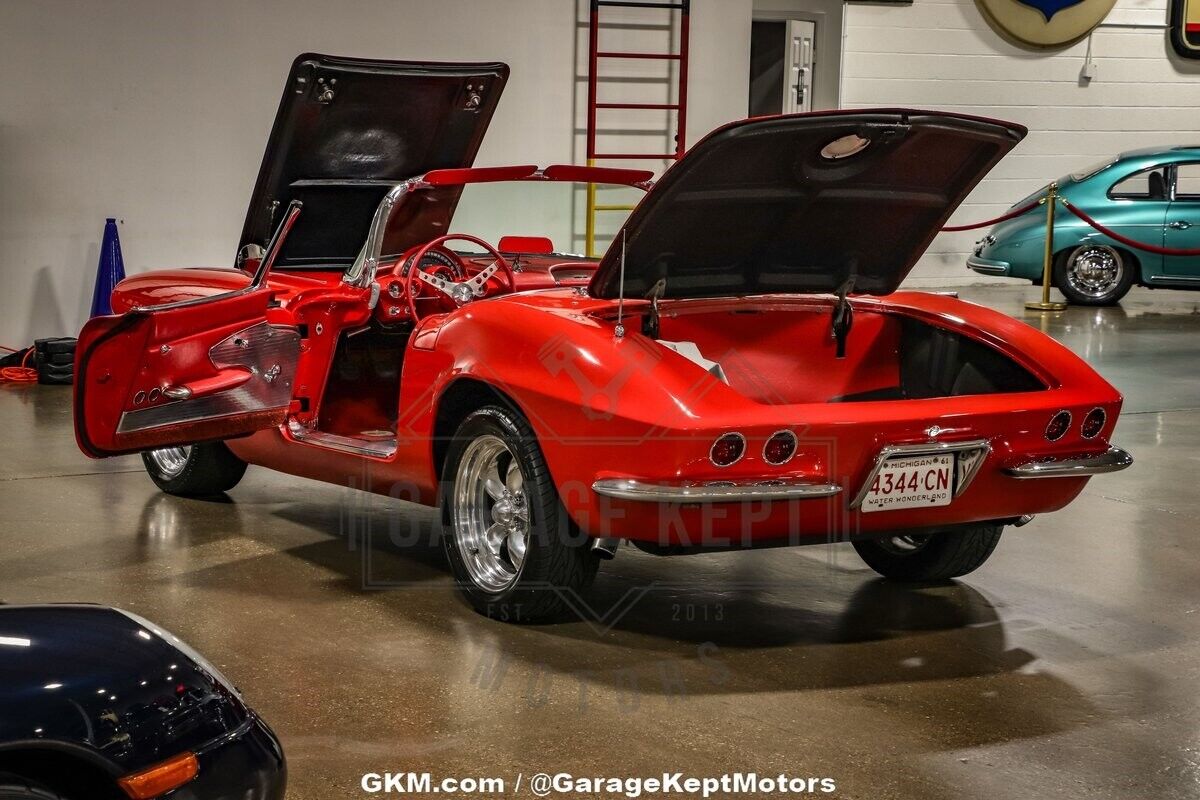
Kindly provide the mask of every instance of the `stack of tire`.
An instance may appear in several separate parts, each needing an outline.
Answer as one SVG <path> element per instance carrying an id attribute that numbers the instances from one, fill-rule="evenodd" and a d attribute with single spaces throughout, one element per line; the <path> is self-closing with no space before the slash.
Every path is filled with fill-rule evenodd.
<path id="1" fill-rule="evenodd" d="M 61 337 L 35 340 L 35 363 L 38 375 L 38 383 L 52 385 L 69 385 L 73 383 L 73 370 L 76 342 L 75 338 Z"/>

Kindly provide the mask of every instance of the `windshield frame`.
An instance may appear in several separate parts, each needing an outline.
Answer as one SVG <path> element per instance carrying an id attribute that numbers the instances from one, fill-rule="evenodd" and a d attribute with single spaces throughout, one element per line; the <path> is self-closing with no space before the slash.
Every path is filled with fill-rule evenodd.
<path id="1" fill-rule="evenodd" d="M 463 186 L 475 183 L 546 181 L 621 186 L 636 188 L 648 193 L 653 186 L 653 171 L 570 165 L 555 165 L 539 168 L 535 165 L 513 166 L 445 169 L 432 171 L 396 184 L 390 189 L 377 206 L 365 242 L 354 260 L 345 270 L 342 277 L 343 284 L 365 289 L 373 285 L 379 264 L 383 257 L 382 250 L 385 236 L 392 218 L 411 193 L 451 186 Z"/>

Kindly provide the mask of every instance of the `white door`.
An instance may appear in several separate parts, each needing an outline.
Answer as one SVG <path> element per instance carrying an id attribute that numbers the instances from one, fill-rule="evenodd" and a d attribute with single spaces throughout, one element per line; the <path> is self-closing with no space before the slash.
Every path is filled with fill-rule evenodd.
<path id="1" fill-rule="evenodd" d="M 786 24 L 786 45 L 784 62 L 783 113 L 810 112 L 812 89 L 816 25 L 813 21 L 788 20 Z"/>

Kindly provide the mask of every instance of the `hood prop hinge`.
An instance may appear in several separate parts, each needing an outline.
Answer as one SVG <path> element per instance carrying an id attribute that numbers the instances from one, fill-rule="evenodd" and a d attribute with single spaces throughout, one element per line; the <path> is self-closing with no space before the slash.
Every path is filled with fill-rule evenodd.
<path id="1" fill-rule="evenodd" d="M 853 289 L 854 279 L 850 277 L 837 291 L 837 298 L 833 307 L 831 324 L 832 330 L 832 335 L 836 342 L 836 358 L 841 359 L 845 358 L 846 350 L 846 341 L 853 324 L 853 309 L 847 297 L 848 293 Z"/>
<path id="2" fill-rule="evenodd" d="M 650 309 L 643 319 L 642 326 L 642 333 L 650 339 L 659 339 L 659 300 L 666 292 L 666 278 L 660 278 L 651 288 L 645 297 L 650 300 Z"/>

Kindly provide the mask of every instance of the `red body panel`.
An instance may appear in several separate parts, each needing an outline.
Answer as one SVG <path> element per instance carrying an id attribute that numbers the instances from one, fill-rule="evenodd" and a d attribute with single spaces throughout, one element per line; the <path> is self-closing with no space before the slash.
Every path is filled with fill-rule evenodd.
<path id="1" fill-rule="evenodd" d="M 438 399 L 452 382 L 468 376 L 500 390 L 531 421 L 568 510 L 580 526 L 593 535 L 619 536 L 667 544 L 719 544 L 797 536 L 819 543 L 828 537 L 1009 518 L 1057 510 L 1073 500 L 1087 480 L 1083 478 L 1018 483 L 1002 469 L 1035 457 L 1103 452 L 1120 408 L 1120 396 L 1075 355 L 1034 329 L 995 312 L 945 297 L 905 292 L 886 300 L 854 300 L 860 318 L 847 363 L 854 362 L 854 350 L 891 348 L 895 320 L 906 315 L 982 340 L 1025 366 L 1050 386 L 1044 391 L 915 400 L 829 403 L 800 391 L 790 398 L 747 398 L 637 334 L 615 339 L 608 319 L 615 306 L 563 289 L 499 298 L 427 321 L 406 352 L 401 387 L 397 452 L 392 459 L 369 459 L 295 441 L 280 427 L 229 443 L 247 461 L 282 471 L 431 504 L 436 500 L 437 475 L 431 439 Z M 932 441 L 927 429 L 935 425 L 945 430 L 938 441 L 987 439 L 994 449 L 970 488 L 948 507 L 868 513 L 846 510 L 881 446 Z M 589 488 L 596 479 L 621 476 L 652 480 L 801 479 L 841 483 L 844 493 L 831 499 L 771 504 L 666 507 L 598 498 Z M 1107 409 L 1109 422 L 1101 436 L 1084 442 L 1075 431 L 1054 445 L 1042 438 L 1046 422 L 1057 409 L 1067 408 L 1078 418 L 1096 405 Z M 883 358 L 865 370 L 810 374 L 810 381 L 837 395 L 886 385 L 894 380 Z M 713 438 L 725 430 L 741 430 L 749 440 L 748 456 L 727 471 L 714 468 L 706 457 Z M 785 426 L 801 433 L 800 453 L 787 465 L 772 468 L 758 455 L 767 436 Z M 341 324 L 325 296 L 319 301 L 292 300 L 288 310 L 311 326 L 315 307 L 332 326 Z M 319 398 L 317 382 L 329 356 L 310 348 L 312 370 L 299 372 L 298 387 Z M 763 298 L 757 305 L 814 310 L 828 307 L 829 299 Z M 826 346 L 817 332 L 826 315 L 814 313 L 807 351 L 787 350 L 801 359 Z M 767 340 L 747 350 L 752 363 L 786 344 Z M 747 302 L 691 301 L 690 307 L 746 307 Z M 783 368 L 770 360 L 757 368 Z M 628 303 L 629 313 L 645 304 Z"/>
<path id="2" fill-rule="evenodd" d="M 822 294 L 662 300 L 656 337 L 641 334 L 649 301 L 601 299 L 587 290 L 597 262 L 553 253 L 524 253 L 512 259 L 512 292 L 487 283 L 488 297 L 456 301 L 433 293 L 413 297 L 424 319 L 412 320 L 399 258 L 383 263 L 378 239 L 365 279 L 322 267 L 273 272 L 253 291 L 250 272 L 233 269 L 168 270 L 129 277 L 114 290 L 113 307 L 124 316 L 92 320 L 78 343 L 76 418 L 80 447 L 93 457 L 217 438 L 250 464 L 427 504 L 436 503 L 444 438 L 453 432 L 462 391 L 479 392 L 520 412 L 531 424 L 567 512 L 585 533 L 668 545 L 716 546 L 829 539 L 1011 519 L 1061 509 L 1082 491 L 1086 476 L 1020 481 L 1007 471 L 1019 465 L 1107 453 L 1122 397 L 1078 357 L 1046 335 L 997 312 L 944 296 L 907 292 L 851 299 L 854 323 L 841 357 L 830 328 L 836 299 Z M 948 505 L 863 513 L 855 502 L 884 447 L 980 442 L 990 448 L 973 479 Z M 787 482 L 841 487 L 837 495 L 790 501 L 686 504 L 607 499 L 592 488 L 596 481 L 629 478 L 648 485 Z M 916 351 L 946 342 L 998 362 L 995 382 L 965 357 L 950 388 L 907 389 Z M 490 180 L 617 179 L 641 186 L 646 174 L 565 167 L 440 170 L 425 178 L 435 185 Z M 746 437 L 746 456 L 725 469 L 709 459 L 714 440 L 733 430 Z M 797 434 L 797 454 L 780 466 L 766 462 L 763 445 L 781 429 Z M 1047 422 L 1060 410 L 1070 411 L 1076 423 L 1057 442 L 1046 439 Z M 1107 412 L 1100 435 L 1083 439 L 1079 422 L 1095 407 Z M 457 255 L 464 273 L 479 274 L 494 256 Z M 703 298 L 705 274 L 680 282 Z M 189 403 L 207 404 L 205 415 L 188 417 Z M 415 179 L 393 191 L 422 185 Z"/>
<path id="3" fill-rule="evenodd" d="M 217 365 L 207 356 L 218 344 L 265 321 L 271 291 L 260 290 L 228 297 L 216 303 L 192 305 L 151 313 L 133 311 L 120 316 L 95 317 L 82 329 L 77 346 L 76 425 L 78 443 L 85 453 L 98 457 L 138 451 L 181 440 L 206 440 L 244 435 L 266 426 L 283 424 L 288 400 L 267 404 L 257 402 L 242 387 L 254 376 L 240 365 Z M 222 390 L 230 401 L 203 419 L 172 419 L 169 414 L 156 422 L 154 414 L 169 412 L 174 401 L 167 395 L 170 387 L 187 387 L 190 396 L 201 399 Z M 282 381 L 290 383 L 293 363 L 281 365 Z M 140 415 L 151 420 L 142 424 L 126 424 Z"/>
<path id="4" fill-rule="evenodd" d="M 831 298 L 764 297 L 755 299 L 677 301 L 663 305 L 662 339 L 694 341 L 708 354 L 724 340 L 740 343 L 720 358 L 730 386 L 631 329 L 623 339 L 614 336 L 616 305 L 565 287 L 494 298 L 426 319 L 405 349 L 400 387 L 396 452 L 389 459 L 355 455 L 295 440 L 277 418 L 265 430 L 227 442 L 241 458 L 272 469 L 430 504 L 436 499 L 437 477 L 432 438 L 439 399 L 453 382 L 467 377 L 495 388 L 524 414 L 534 428 L 565 505 L 577 523 L 592 535 L 617 536 L 668 544 L 709 544 L 801 537 L 818 543 L 827 537 L 1011 518 L 1060 509 L 1080 493 L 1086 477 L 1017 483 L 1002 468 L 1039 457 L 1103 452 L 1120 408 L 1120 395 L 1078 357 L 1040 332 L 999 313 L 948 297 L 902 292 L 885 299 L 855 299 L 856 321 L 846 360 L 832 359 L 828 325 Z M 155 343 L 204 318 L 204 345 L 259 316 L 306 332 L 297 369 L 291 417 L 307 423 L 317 416 L 339 331 L 368 322 L 365 292 L 342 285 L 333 272 L 272 275 L 266 291 L 161 315 L 150 334 L 136 313 L 95 326 L 79 343 L 84 352 L 94 338 L 122 328 L 111 347 L 122 354 L 112 380 L 126 383 L 153 361 Z M 1012 358 L 1049 387 L 1041 391 L 921 399 L 832 402 L 828 399 L 895 385 L 897 328 L 904 317 L 963 334 Z M 993 450 L 971 486 L 947 507 L 865 513 L 847 509 L 882 446 L 931 441 L 930 426 L 944 429 L 937 441 L 989 440 Z M 841 484 L 844 492 L 832 498 L 784 503 L 671 507 L 601 498 L 591 491 L 592 482 L 613 476 L 656 481 L 756 479 L 800 479 Z M 245 285 L 246 276 L 234 270 L 186 270 L 135 276 L 121 285 L 113 298 L 120 308 L 223 292 Z M 1084 442 L 1075 430 L 1053 445 L 1043 438 L 1046 421 L 1060 408 L 1081 416 L 1097 405 L 1107 410 L 1109 422 L 1100 436 Z M 714 437 L 727 430 L 741 431 L 748 439 L 747 456 L 729 469 L 716 469 L 706 457 Z M 761 460 L 764 439 L 783 427 L 800 435 L 799 455 L 778 468 Z M 518 276 L 528 285 L 553 284 L 548 268 L 555 259 L 539 257 Z M 128 408 L 91 403 L 85 394 L 81 407 L 90 428 Z M 788 314 L 787 329 L 764 327 L 750 311 Z M 82 443 L 86 452 L 131 449 L 128 442 Z M 625 303 L 631 321 L 647 307 L 641 300 Z M 212 326 L 214 307 L 230 324 Z M 722 324 L 705 327 L 716 313 Z M 172 381 L 204 376 L 170 375 Z"/>
<path id="5" fill-rule="evenodd" d="M 887 300 L 854 300 L 861 322 L 868 311 L 881 312 L 879 337 L 850 338 L 859 347 L 880 347 L 887 318 L 907 315 L 983 340 L 1025 366 L 1051 387 L 1043 391 L 928 399 L 840 403 L 804 402 L 803 395 L 770 405 L 747 398 L 637 334 L 614 340 L 611 324 L 596 318 L 613 306 L 561 290 L 508 298 L 474 307 L 445 321 L 437 337 L 437 352 L 408 356 L 401 417 L 412 421 L 410 458 L 427 458 L 429 375 L 436 395 L 451 380 L 470 375 L 497 388 L 513 400 L 532 423 L 565 504 L 578 524 L 589 533 L 667 543 L 688 542 L 684 531 L 710 545 L 729 540 L 862 533 L 1009 518 L 1058 510 L 1080 493 L 1086 478 L 1022 483 L 1004 474 L 1002 468 L 1043 456 L 1103 453 L 1120 407 L 1121 396 L 1073 353 L 1032 328 L 987 309 L 933 294 L 901 293 Z M 934 424 L 946 430 L 937 441 L 989 440 L 994 450 L 969 489 L 946 508 L 868 513 L 846 511 L 882 446 L 933 441 L 927 431 Z M 589 489 L 596 479 L 625 476 L 650 480 L 804 479 L 842 484 L 844 493 L 831 499 L 745 506 L 725 505 L 665 508 L 646 503 L 602 500 Z M 1052 445 L 1042 435 L 1052 413 L 1065 407 L 1078 418 L 1097 405 L 1107 410 L 1109 422 L 1100 436 L 1084 442 L 1076 431 Z M 728 429 L 743 432 L 749 441 L 748 456 L 729 469 L 716 469 L 706 454 L 715 437 Z M 801 434 L 800 454 L 783 467 L 770 467 L 758 455 L 767 436 L 786 426 Z M 868 388 L 884 380 L 873 367 L 864 374 L 820 373 L 809 377 L 824 386 Z M 830 299 L 764 298 L 762 304 L 829 307 Z M 433 467 L 403 475 L 429 493 L 435 484 Z M 804 348 L 833 347 L 815 334 Z M 745 310 L 751 300 L 723 303 Z"/>

